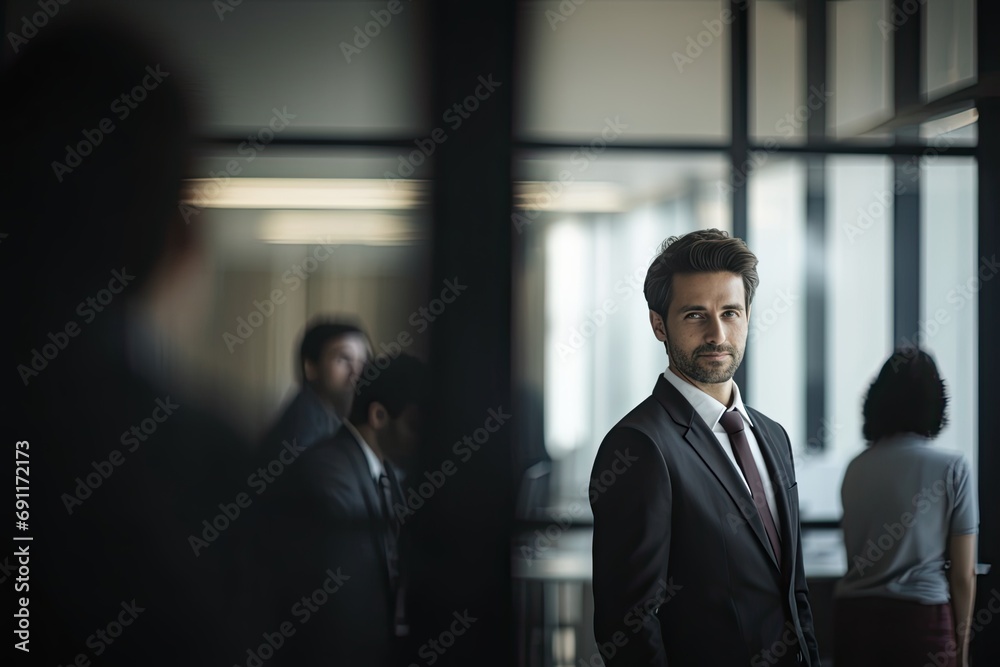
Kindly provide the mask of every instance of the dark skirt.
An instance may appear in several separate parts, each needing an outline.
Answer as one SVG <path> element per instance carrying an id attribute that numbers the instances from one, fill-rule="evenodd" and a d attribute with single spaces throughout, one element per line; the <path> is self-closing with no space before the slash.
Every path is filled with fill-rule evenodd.
<path id="1" fill-rule="evenodd" d="M 957 655 L 951 604 L 925 605 L 917 602 L 875 597 L 860 598 L 839 598 L 834 601 L 834 667 L 957 667 Z"/>

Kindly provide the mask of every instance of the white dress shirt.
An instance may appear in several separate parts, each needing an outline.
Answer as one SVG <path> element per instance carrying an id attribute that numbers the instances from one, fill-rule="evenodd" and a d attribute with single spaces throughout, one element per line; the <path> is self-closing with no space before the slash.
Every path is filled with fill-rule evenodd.
<path id="1" fill-rule="evenodd" d="M 361 445 L 362 450 L 366 458 L 373 481 L 378 485 L 380 477 L 385 471 L 384 465 L 356 428 L 350 422 L 345 420 L 343 423 L 343 427 L 348 429 L 354 436 Z"/>
<path id="2" fill-rule="evenodd" d="M 727 407 L 716 399 L 680 377 L 668 368 L 663 374 L 665 379 L 673 385 L 692 406 L 716 437 L 720 446 L 750 493 L 750 489 L 740 468 L 728 434 L 720 423 L 721 416 L 732 406 L 744 420 L 744 430 L 749 447 L 760 476 L 772 518 L 776 527 L 780 526 L 772 483 L 769 473 L 758 443 L 752 430 L 753 424 L 741 398 L 737 384 L 733 382 L 733 394 L 732 405 Z"/>

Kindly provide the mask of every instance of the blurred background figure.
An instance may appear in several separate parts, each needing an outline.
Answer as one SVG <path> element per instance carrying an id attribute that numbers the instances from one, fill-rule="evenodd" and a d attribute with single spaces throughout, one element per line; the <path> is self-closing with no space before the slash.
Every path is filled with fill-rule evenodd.
<path id="1" fill-rule="evenodd" d="M 350 413 L 359 378 L 370 355 L 371 347 L 367 335 L 358 325 L 346 321 L 318 320 L 310 323 L 303 336 L 299 351 L 299 379 L 301 386 L 297 394 L 285 408 L 265 439 L 269 450 L 279 447 L 283 441 L 296 442 L 299 447 L 306 448 L 335 434 Z"/>
<path id="2" fill-rule="evenodd" d="M 274 529 L 267 538 L 276 545 L 271 578 L 276 581 L 275 608 L 281 612 L 314 583 L 336 574 L 341 576 L 318 614 L 318 620 L 300 629 L 294 643 L 282 654 L 283 665 L 388 665 L 402 662 L 403 640 L 409 633 L 405 597 L 407 570 L 404 524 L 413 511 L 409 510 L 396 468 L 400 462 L 413 460 L 418 445 L 429 385 L 427 366 L 410 355 L 402 354 L 394 359 L 382 355 L 369 363 L 348 421 L 334 436 L 322 440 L 300 456 L 288 473 L 290 481 L 269 497 Z"/>
<path id="3" fill-rule="evenodd" d="M 0 187 L 0 214 L 10 235 L 4 240 L 3 285 L 19 285 L 7 302 L 8 350 L 16 360 L 19 381 L 4 394 L 24 446 L 30 520 L 24 528 L 32 578 L 22 594 L 30 600 L 32 664 L 176 665 L 181 664 L 230 664 L 246 650 L 243 628 L 256 626 L 252 553 L 242 548 L 249 523 L 220 515 L 219 502 L 231 504 L 249 467 L 249 445 L 175 386 L 158 361 L 168 323 L 194 323 L 199 309 L 196 297 L 211 287 L 200 282 L 201 248 L 196 228 L 184 224 L 177 207 L 183 174 L 189 166 L 192 120 L 177 74 L 134 26 L 119 25 L 103 16 L 52 22 L 23 48 L 3 76 L 5 146 L 6 171 Z"/>
<path id="4" fill-rule="evenodd" d="M 968 663 L 970 621 L 975 594 L 976 536 L 978 529 L 978 508 L 968 464 L 962 453 L 934 448 L 933 441 L 947 422 L 947 393 L 932 357 L 920 349 L 908 348 L 895 351 L 870 387 L 863 407 L 863 433 L 870 446 L 848 465 L 842 485 L 844 543 L 850 568 L 835 590 L 835 664 L 856 667 L 897 665 L 901 667 L 929 664 L 965 667 Z"/>

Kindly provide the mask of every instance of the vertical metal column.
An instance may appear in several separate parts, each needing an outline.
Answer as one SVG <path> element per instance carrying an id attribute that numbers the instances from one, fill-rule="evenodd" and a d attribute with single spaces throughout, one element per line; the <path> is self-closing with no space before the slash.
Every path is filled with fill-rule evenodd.
<path id="1" fill-rule="evenodd" d="M 733 21 L 730 26 L 730 45 L 731 147 L 730 151 L 731 171 L 732 227 L 734 236 L 748 241 L 748 202 L 747 195 L 748 177 L 740 173 L 749 160 L 749 63 L 750 3 L 746 0 L 728 0 L 728 9 L 733 15 Z M 746 396 L 747 387 L 747 369 L 750 364 L 749 357 L 745 356 L 742 364 L 733 378 Z"/>
<path id="2" fill-rule="evenodd" d="M 978 295 L 978 432 L 979 436 L 978 483 L 980 515 L 979 561 L 993 566 L 988 575 L 978 577 L 978 592 L 973 621 L 976 633 L 972 643 L 972 663 L 977 665 L 1000 664 L 1000 615 L 991 613 L 991 623 L 982 623 L 977 611 L 996 609 L 1000 584 L 1000 486 L 996 482 L 1000 469 L 1000 392 L 996 381 L 1000 371 L 1000 349 L 995 340 L 1000 327 L 1000 281 L 995 277 L 984 284 Z M 978 166 L 978 243 L 977 270 L 986 259 L 992 261 L 1000 252 L 1000 99 L 994 87 L 983 91 L 976 101 L 979 115 Z M 977 5 L 978 59 L 979 82 L 994 80 L 1000 75 L 1000 50 L 995 47 L 995 27 L 1000 19 L 1000 8 L 997 4 L 980 1 Z"/>
<path id="3" fill-rule="evenodd" d="M 827 334 L 826 319 L 828 284 L 826 229 L 826 157 L 822 155 L 809 155 L 806 160 L 807 175 L 806 182 L 805 347 L 806 400 L 805 423 L 806 443 L 816 443 L 815 448 L 821 450 L 825 447 L 818 434 L 823 433 L 822 423 L 826 413 L 826 382 Z M 800 7 L 805 16 L 806 48 L 806 100 L 814 90 L 823 91 L 827 84 L 827 2 L 800 0 Z M 811 107 L 806 127 L 807 141 L 825 143 L 827 116 L 824 97 L 816 109 Z"/>
<path id="4" fill-rule="evenodd" d="M 904 342 L 916 342 L 919 330 L 920 300 L 920 171 L 904 168 L 913 157 L 896 156 L 894 160 L 893 255 L 893 339 L 896 346 Z M 894 0 L 892 7 L 910 17 L 893 32 L 893 54 L 894 58 L 893 89 L 894 112 L 898 114 L 920 103 L 922 50 L 921 33 L 923 18 L 923 4 L 908 2 L 905 12 L 902 6 L 905 0 Z M 917 139 L 920 127 L 911 126 L 896 131 L 897 140 Z"/>
<path id="5" fill-rule="evenodd" d="M 433 269 L 429 293 L 436 297 L 449 281 L 465 287 L 432 324 L 431 361 L 434 374 L 433 408 L 427 422 L 428 446 L 422 457 L 423 470 L 437 470 L 447 460 L 457 468 L 412 517 L 411 651 L 405 664 L 429 660 L 417 653 L 421 645 L 454 627 L 456 616 L 475 618 L 443 653 L 434 652 L 436 665 L 508 666 L 515 663 L 510 558 L 513 509 L 511 435 L 517 415 L 511 412 L 511 139 L 515 3 L 504 0 L 435 0 L 429 8 L 433 84 L 430 93 L 432 124 L 447 136 L 434 152 L 433 215 Z M 499 416 L 499 428 L 488 434 L 484 427 L 491 409 Z M 469 437 L 461 451 L 469 453 L 457 456 L 456 445 Z"/>

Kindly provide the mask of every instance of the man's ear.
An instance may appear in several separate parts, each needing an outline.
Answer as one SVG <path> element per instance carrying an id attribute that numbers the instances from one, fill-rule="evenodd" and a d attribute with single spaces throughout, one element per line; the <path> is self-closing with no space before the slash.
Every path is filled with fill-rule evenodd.
<path id="1" fill-rule="evenodd" d="M 374 401 L 369 405 L 368 412 L 368 417 L 367 422 L 374 430 L 380 430 L 386 426 L 389 420 L 388 411 L 381 403 Z"/>
<path id="2" fill-rule="evenodd" d="M 667 334 L 665 324 L 661 316 L 651 309 L 649 313 L 650 324 L 655 336 L 660 342 L 667 342 Z"/>
<path id="3" fill-rule="evenodd" d="M 310 360 L 304 360 L 304 377 L 305 381 L 310 383 L 315 382 L 318 378 L 318 369 L 316 364 Z"/>

